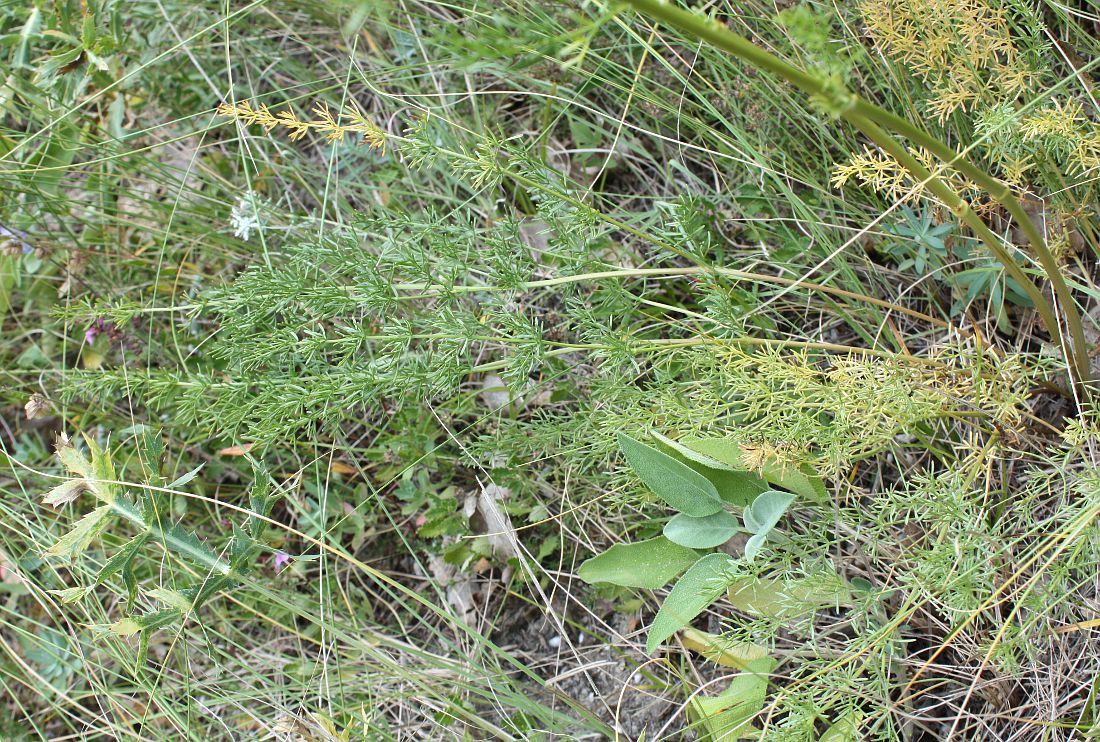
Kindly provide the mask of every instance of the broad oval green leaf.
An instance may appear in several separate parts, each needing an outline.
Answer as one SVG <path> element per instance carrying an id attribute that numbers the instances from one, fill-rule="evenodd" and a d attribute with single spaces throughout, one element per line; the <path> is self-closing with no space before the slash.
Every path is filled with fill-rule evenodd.
<path id="1" fill-rule="evenodd" d="M 851 709 L 842 714 L 821 736 L 819 742 L 857 742 L 861 739 L 860 730 L 863 720 L 863 712 L 858 709 Z"/>
<path id="2" fill-rule="evenodd" d="M 759 669 L 762 660 L 768 660 L 768 649 L 764 646 L 747 642 L 733 641 L 727 638 L 692 628 L 685 628 L 680 635 L 681 642 L 687 648 L 701 654 L 707 660 L 716 664 L 741 670 L 757 672 L 769 672 L 774 668 L 774 664 L 766 670 Z"/>
<path id="3" fill-rule="evenodd" d="M 674 458 L 680 458 L 690 468 L 706 477 L 715 487 L 722 500 L 728 504 L 742 507 L 748 505 L 756 496 L 770 488 L 769 483 L 753 472 L 742 469 L 736 469 L 708 456 L 696 452 L 679 442 L 654 432 L 654 437 L 671 451 Z"/>
<path id="4" fill-rule="evenodd" d="M 774 490 L 770 490 L 758 496 L 743 512 L 743 517 L 746 529 L 754 534 L 747 542 L 745 546 L 745 555 L 748 560 L 753 560 L 763 547 L 770 532 L 796 497 L 792 494 Z"/>
<path id="5" fill-rule="evenodd" d="M 705 739 L 720 740 L 756 739 L 760 737 L 760 731 L 752 726 L 751 722 L 763 709 L 766 701 L 769 673 L 774 669 L 776 662 L 773 658 L 765 657 L 751 664 L 748 671 L 733 678 L 726 690 L 714 696 L 697 695 L 692 699 L 691 708 L 707 733 Z"/>
<path id="6" fill-rule="evenodd" d="M 699 559 L 699 554 L 692 549 L 676 544 L 662 536 L 656 538 L 635 543 L 615 545 L 606 551 L 584 562 L 578 570 L 578 576 L 587 583 L 609 583 L 626 587 L 657 589 L 664 586 L 681 574 Z"/>
<path id="7" fill-rule="evenodd" d="M 653 622 L 647 638 L 647 652 L 652 654 L 655 648 L 692 621 L 726 590 L 725 582 L 719 579 L 734 562 L 733 558 L 723 553 L 712 553 L 701 558 L 681 577 L 664 601 Z"/>
<path id="8" fill-rule="evenodd" d="M 618 439 L 620 447 L 630 465 L 651 490 L 669 505 L 679 511 L 692 516 L 700 517 L 712 514 L 722 509 L 722 502 L 713 484 L 705 477 L 678 460 L 652 447 L 620 433 Z"/>
<path id="9" fill-rule="evenodd" d="M 743 512 L 746 529 L 755 534 L 765 535 L 775 526 L 794 500 L 795 496 L 789 493 L 774 490 L 770 490 L 759 495 Z"/>
<path id="10" fill-rule="evenodd" d="M 766 542 L 767 536 L 767 532 L 755 534 L 746 541 L 744 552 L 747 560 L 752 561 L 761 550 Z"/>
<path id="11" fill-rule="evenodd" d="M 852 605 L 852 596 L 849 588 L 842 578 L 835 575 L 827 574 L 788 580 L 777 580 L 747 576 L 734 581 L 728 588 L 727 599 L 737 609 L 753 615 L 782 620 L 793 619 L 822 608 Z"/>
<path id="12" fill-rule="evenodd" d="M 696 517 L 680 514 L 672 518 L 663 529 L 664 536 L 676 544 L 694 549 L 709 549 L 723 544 L 740 531 L 740 524 L 737 518 L 726 511 L 722 510 L 709 516 Z"/>
<path id="13" fill-rule="evenodd" d="M 806 465 L 798 466 L 778 461 L 772 458 L 759 462 L 758 473 L 772 485 L 781 487 L 808 499 L 820 502 L 829 499 L 823 480 Z M 685 447 L 703 456 L 719 462 L 732 469 L 745 470 L 749 468 L 745 460 L 746 455 L 738 442 L 729 438 L 708 438 L 686 437 L 679 442 Z"/>

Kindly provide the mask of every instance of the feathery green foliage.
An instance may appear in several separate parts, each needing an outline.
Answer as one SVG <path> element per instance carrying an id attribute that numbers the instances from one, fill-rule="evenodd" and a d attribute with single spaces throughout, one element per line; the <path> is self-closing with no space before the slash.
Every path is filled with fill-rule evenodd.
<path id="1" fill-rule="evenodd" d="M 253 2 L 237 5 L 67 0 L 0 7 L 0 447 L 0 688 L 0 738 L 287 739 L 760 739 L 765 740 L 1078 739 L 1095 733 L 1097 426 L 1091 378 L 1096 328 L 1097 13 L 1089 4 L 996 0 L 872 0 L 850 5 L 725 0 L 702 7 L 645 0 L 620 3 Z"/>

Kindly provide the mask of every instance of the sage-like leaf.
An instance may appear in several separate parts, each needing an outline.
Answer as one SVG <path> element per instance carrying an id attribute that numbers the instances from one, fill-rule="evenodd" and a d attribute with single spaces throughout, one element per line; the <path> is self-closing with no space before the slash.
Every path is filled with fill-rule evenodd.
<path id="1" fill-rule="evenodd" d="M 681 512 L 698 517 L 709 515 L 722 509 L 722 502 L 713 484 L 702 475 L 665 453 L 620 433 L 618 439 L 620 447 L 633 469 L 651 490 L 672 507 Z"/>
<path id="2" fill-rule="evenodd" d="M 663 536 L 641 542 L 615 545 L 603 553 L 584 562 L 578 570 L 578 577 L 589 583 L 608 583 L 628 587 L 655 589 L 662 587 L 682 573 L 699 559 L 698 552 L 674 543 Z"/>
<path id="3" fill-rule="evenodd" d="M 665 599 L 654 620 L 647 638 L 647 652 L 652 654 L 658 646 L 692 621 L 726 590 L 726 584 L 722 578 L 726 572 L 734 563 L 733 558 L 723 553 L 713 553 L 699 559 L 678 581 Z"/>
<path id="4" fill-rule="evenodd" d="M 666 538 L 677 544 L 694 549 L 709 549 L 723 544 L 741 530 L 738 518 L 723 510 L 711 515 L 697 518 L 683 514 L 676 515 L 665 525 L 663 532 Z"/>

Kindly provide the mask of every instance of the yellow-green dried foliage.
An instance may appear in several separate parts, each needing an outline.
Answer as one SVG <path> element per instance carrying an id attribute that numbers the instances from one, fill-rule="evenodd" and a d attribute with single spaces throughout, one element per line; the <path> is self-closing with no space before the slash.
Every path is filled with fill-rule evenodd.
<path id="1" fill-rule="evenodd" d="M 1010 100 L 1026 90 L 1036 73 L 1019 52 L 1013 39 L 1003 4 L 983 0 L 866 0 L 859 5 L 867 30 L 879 52 L 888 58 L 898 61 L 930 86 L 929 112 L 941 120 L 958 110 L 973 111 L 976 107 L 996 101 Z"/>

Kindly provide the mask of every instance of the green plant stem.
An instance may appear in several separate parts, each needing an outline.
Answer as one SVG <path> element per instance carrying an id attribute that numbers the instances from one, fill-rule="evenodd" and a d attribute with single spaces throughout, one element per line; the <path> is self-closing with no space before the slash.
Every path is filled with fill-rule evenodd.
<path id="1" fill-rule="evenodd" d="M 703 266 L 674 268 L 643 268 L 629 269 L 623 268 L 528 281 L 515 286 L 480 286 L 468 285 L 447 287 L 447 293 L 477 293 L 512 290 L 516 288 L 527 290 L 591 281 L 648 277 L 657 278 L 670 278 L 700 275 L 717 275 L 735 279 L 803 288 L 870 304 L 935 324 L 947 329 L 955 329 L 952 324 L 915 310 L 873 297 L 846 290 L 806 281 L 721 267 Z M 433 295 L 431 290 L 443 291 L 439 287 L 426 283 L 401 283 L 392 285 L 393 291 L 412 291 L 427 292 L 422 294 L 402 296 L 401 299 L 425 298 Z"/>
<path id="2" fill-rule="evenodd" d="M 1017 280 L 1032 299 L 1052 340 L 1062 348 L 1075 381 L 1081 383 L 1089 380 L 1089 365 L 1081 320 L 1059 267 L 1037 227 L 1008 189 L 953 149 L 922 129 L 850 92 L 839 93 L 830 89 L 821 79 L 762 49 L 716 20 L 678 8 L 665 0 L 625 0 L 635 9 L 703 40 L 746 61 L 755 67 L 775 74 L 810 95 L 823 97 L 836 107 L 838 116 L 854 125 L 892 154 L 939 197 L 944 198 L 959 218 L 976 231 L 1013 278 Z M 957 194 L 915 161 L 902 144 L 889 135 L 882 127 L 890 129 L 924 147 L 982 187 L 1008 211 L 1027 236 L 1051 284 L 1068 326 L 1071 342 L 1063 346 L 1061 329 L 1053 306 L 982 221 Z M 897 152 L 907 154 L 904 160 Z"/>
<path id="3" fill-rule="evenodd" d="M 921 164 L 904 145 L 894 139 L 875 123 L 859 116 L 851 115 L 848 120 L 877 145 L 892 156 L 918 180 L 949 207 L 958 219 L 971 228 L 1004 267 L 1011 277 L 1018 282 L 1035 305 L 1044 324 L 1057 344 L 1061 345 L 1061 334 L 1056 315 L 1040 289 L 1030 279 L 1019 265 L 1004 248 L 998 238 L 972 209 L 967 201 L 959 196 L 951 187 Z M 1067 358 L 1076 359 L 1076 353 L 1067 353 Z M 1074 368 L 1078 374 L 1082 369 Z"/>
<path id="4" fill-rule="evenodd" d="M 1080 380 L 1087 380 L 1089 376 L 1087 355 L 1088 351 L 1080 315 L 1057 261 L 1049 249 L 1038 227 L 1008 186 L 989 175 L 961 153 L 899 116 L 861 99 L 857 99 L 852 112 L 878 122 L 881 126 L 886 126 L 936 155 L 948 166 L 965 176 L 986 192 L 1004 208 L 1023 232 L 1050 281 L 1071 336 L 1073 357 L 1078 361 L 1083 361 L 1085 367 L 1077 369 Z"/>

